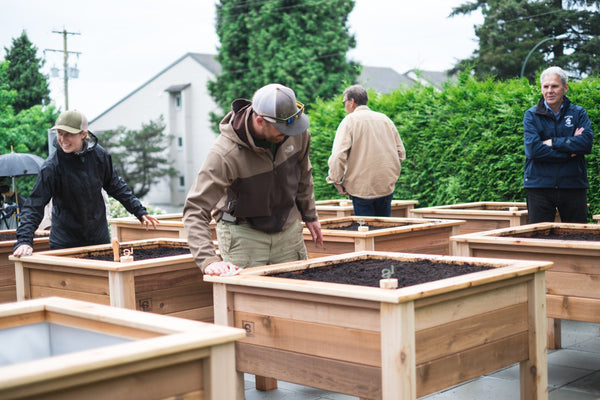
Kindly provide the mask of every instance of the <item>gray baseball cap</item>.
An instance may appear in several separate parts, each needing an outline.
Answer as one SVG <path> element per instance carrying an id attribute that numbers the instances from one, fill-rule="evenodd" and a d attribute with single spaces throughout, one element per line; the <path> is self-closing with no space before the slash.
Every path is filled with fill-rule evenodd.
<path id="1" fill-rule="evenodd" d="M 293 90 L 280 84 L 269 84 L 257 90 L 254 95 L 252 101 L 252 106 L 256 113 L 264 118 L 282 133 L 288 136 L 298 136 L 309 128 L 309 120 L 304 111 L 304 105 L 296 100 L 295 94 Z"/>

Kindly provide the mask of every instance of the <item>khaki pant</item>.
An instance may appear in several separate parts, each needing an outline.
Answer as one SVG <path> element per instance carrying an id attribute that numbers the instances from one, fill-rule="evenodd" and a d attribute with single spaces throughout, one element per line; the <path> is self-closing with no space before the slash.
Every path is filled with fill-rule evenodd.
<path id="1" fill-rule="evenodd" d="M 222 259 L 243 268 L 264 265 L 280 263 L 307 259 L 307 253 L 302 233 L 302 224 L 296 220 L 293 225 L 285 231 L 277 233 L 266 233 L 253 229 L 247 222 L 233 223 L 218 221 L 216 229 L 219 248 Z"/>

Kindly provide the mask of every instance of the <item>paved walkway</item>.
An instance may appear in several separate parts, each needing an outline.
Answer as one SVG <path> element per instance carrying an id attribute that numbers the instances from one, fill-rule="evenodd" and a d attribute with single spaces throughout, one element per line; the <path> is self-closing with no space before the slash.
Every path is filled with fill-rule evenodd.
<path id="1" fill-rule="evenodd" d="M 600 400 L 600 330 L 598 324 L 569 321 L 562 321 L 562 349 L 548 351 L 548 364 L 549 400 Z M 519 366 L 516 364 L 507 368 L 448 389 L 420 398 L 424 400 L 519 400 Z M 245 374 L 246 400 L 357 400 L 357 397 L 350 396 L 280 381 L 276 390 L 265 392 L 255 390 L 253 375 Z"/>

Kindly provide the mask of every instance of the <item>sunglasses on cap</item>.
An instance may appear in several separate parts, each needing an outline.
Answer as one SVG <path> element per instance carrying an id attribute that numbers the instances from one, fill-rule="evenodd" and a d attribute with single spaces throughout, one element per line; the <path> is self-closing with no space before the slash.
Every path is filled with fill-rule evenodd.
<path id="1" fill-rule="evenodd" d="M 304 104 L 298 101 L 297 100 L 296 104 L 299 109 L 298 110 L 298 111 L 291 116 L 286 118 L 282 118 L 276 117 L 271 116 L 259 115 L 264 118 L 268 121 L 270 119 L 275 121 L 269 121 L 271 122 L 279 121 L 281 122 L 285 122 L 287 126 L 288 125 L 292 124 L 295 120 L 299 119 L 303 112 L 304 108 Z"/>

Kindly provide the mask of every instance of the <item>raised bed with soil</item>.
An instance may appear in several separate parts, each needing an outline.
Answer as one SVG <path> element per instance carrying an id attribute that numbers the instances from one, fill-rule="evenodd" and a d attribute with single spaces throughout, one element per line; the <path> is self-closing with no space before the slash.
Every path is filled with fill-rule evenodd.
<path id="1" fill-rule="evenodd" d="M 316 208 L 320 220 L 334 218 L 345 217 L 354 215 L 352 200 L 346 199 L 334 199 L 332 200 L 322 200 L 316 201 Z M 404 218 L 411 217 L 412 208 L 419 202 L 415 200 L 392 200 L 390 217 L 399 217 Z"/>
<path id="2" fill-rule="evenodd" d="M 183 216 L 181 212 L 170 214 L 154 215 L 159 221 L 156 230 L 152 227 L 148 229 L 140 223 L 138 219 L 134 217 L 115 218 L 109 220 L 111 231 L 111 237 L 120 241 L 127 241 L 158 238 L 186 238 L 186 235 L 182 220 Z M 212 220 L 210 225 L 213 238 L 216 241 L 216 222 Z"/>
<path id="3" fill-rule="evenodd" d="M 17 300 L 16 294 L 15 277 L 15 271 L 14 262 L 8 258 L 13 253 L 16 240 L 16 230 L 0 230 L 0 303 L 13 302 Z M 40 230 L 35 232 L 33 247 L 34 252 L 49 250 L 49 231 Z"/>
<path id="4" fill-rule="evenodd" d="M 170 399 L 243 399 L 243 391 L 236 387 L 240 374 L 235 371 L 235 341 L 245 336 L 245 331 L 177 318 L 111 307 L 63 298 L 51 297 L 0 305 L 0 398 L 7 400 L 12 399 L 60 400 L 77 399 L 95 400 Z"/>
<path id="5" fill-rule="evenodd" d="M 417 253 L 447 255 L 449 254 L 449 237 L 461 233 L 464 221 L 436 219 L 366 217 L 350 216 L 351 217 L 334 218 L 320 221 L 324 243 L 322 247 L 315 245 L 308 229 L 304 227 L 303 234 L 309 258 L 319 257 L 365 250 L 384 251 L 393 251 Z"/>
<path id="6" fill-rule="evenodd" d="M 21 258 L 9 257 L 15 262 L 17 299 L 21 300 L 52 296 L 58 296 L 114 306 L 211 322 L 213 318 L 212 297 L 212 285 L 203 281 L 201 271 L 197 266 L 190 252 L 187 241 L 183 239 L 149 239 L 121 243 L 121 255 L 133 249 L 132 259 L 127 262 L 114 261 L 114 250 L 112 245 L 90 246 L 41 252 Z M 142 256 L 147 253 L 151 253 L 150 258 Z"/>
<path id="7" fill-rule="evenodd" d="M 204 276 L 205 280 L 214 284 L 215 323 L 246 329 L 247 337 L 239 341 L 236 348 L 236 362 L 238 371 L 356 396 L 362 399 L 412 400 L 519 362 L 521 400 L 547 399 L 547 378 L 544 271 L 552 265 L 548 262 L 491 259 L 364 251 L 303 261 L 245 269 L 237 276 Z M 404 262 L 431 261 L 450 271 L 471 264 L 484 270 L 394 289 L 278 277 L 274 274 L 290 273 L 296 275 L 319 269 L 338 269 L 348 276 L 350 265 L 371 260 L 381 260 L 375 275 L 388 279 Z M 415 265 L 410 275 L 416 275 L 421 267 Z"/>
<path id="8" fill-rule="evenodd" d="M 413 216 L 421 218 L 452 219 L 466 220 L 466 222 L 461 228 L 461 233 L 465 234 L 470 233 L 502 228 L 524 225 L 528 223 L 528 216 L 527 207 L 525 202 L 473 202 L 465 203 L 419 208 L 413 210 Z"/>
<path id="9" fill-rule="evenodd" d="M 540 223 L 451 237 L 452 254 L 459 256 L 509 258 L 529 260 L 543 260 L 552 261 L 555 265 L 546 273 L 547 307 L 549 343 L 549 348 L 561 348 L 560 320 L 564 319 L 600 323 L 600 292 L 598 282 L 600 282 L 600 224 Z"/>

